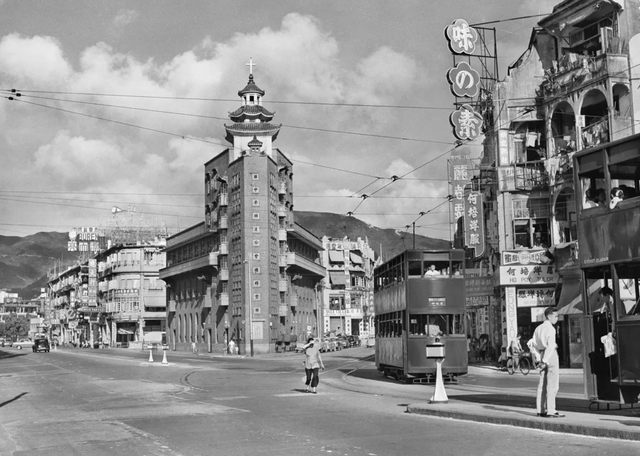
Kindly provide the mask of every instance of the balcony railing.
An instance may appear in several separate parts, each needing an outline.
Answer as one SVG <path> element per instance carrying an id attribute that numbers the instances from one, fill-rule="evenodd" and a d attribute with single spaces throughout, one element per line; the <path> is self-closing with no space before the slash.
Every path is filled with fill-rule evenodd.
<path id="1" fill-rule="evenodd" d="M 223 268 L 221 268 L 219 272 L 219 279 L 223 281 L 228 281 L 229 279 L 229 269 L 225 267 Z"/>
<path id="2" fill-rule="evenodd" d="M 278 230 L 278 240 L 281 241 L 286 241 L 287 239 L 287 230 L 282 228 Z"/>
<path id="3" fill-rule="evenodd" d="M 229 303 L 229 294 L 224 292 L 220 294 L 219 299 L 219 305 L 224 307 L 228 307 Z"/>
<path id="4" fill-rule="evenodd" d="M 219 253 L 222 255 L 228 255 L 228 243 L 226 242 L 221 242 L 219 246 Z"/>
<path id="5" fill-rule="evenodd" d="M 228 206 L 228 193 L 220 193 L 218 196 L 218 204 L 221 206 Z"/>
<path id="6" fill-rule="evenodd" d="M 286 267 L 288 264 L 288 255 L 286 254 L 280 254 L 279 259 L 279 267 Z"/>
<path id="7" fill-rule="evenodd" d="M 209 255 L 209 264 L 212 266 L 218 266 L 218 260 L 219 252 L 210 252 Z"/>
<path id="8" fill-rule="evenodd" d="M 219 220 L 219 228 L 222 229 L 227 229 L 228 227 L 228 218 L 225 214 L 225 216 L 221 216 Z"/>
<path id="9" fill-rule="evenodd" d="M 530 162 L 520 163 L 515 165 L 515 188 L 521 190 L 530 190 L 547 188 L 549 184 L 548 174 L 543 161 L 534 161 Z"/>
<path id="10" fill-rule="evenodd" d="M 282 292 L 286 292 L 288 289 L 288 284 L 287 280 L 283 279 L 280 279 L 279 282 L 279 291 Z"/>
<path id="11" fill-rule="evenodd" d="M 284 205 L 280 204 L 282 205 L 278 205 L 277 211 L 279 217 L 286 217 L 287 215 L 287 209 Z"/>

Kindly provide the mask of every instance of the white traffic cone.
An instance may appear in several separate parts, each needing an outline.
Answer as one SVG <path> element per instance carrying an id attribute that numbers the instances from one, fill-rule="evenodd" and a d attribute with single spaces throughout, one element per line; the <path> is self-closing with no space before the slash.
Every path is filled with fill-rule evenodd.
<path id="1" fill-rule="evenodd" d="M 436 382 L 435 390 L 433 395 L 429 401 L 429 403 L 448 403 L 448 398 L 445 390 L 442 372 L 442 363 L 445 359 L 437 359 L 436 362 L 437 367 Z"/>
<path id="2" fill-rule="evenodd" d="M 153 363 L 154 361 L 152 353 L 152 352 L 151 348 L 149 351 L 150 355 L 149 353 L 149 358 L 148 362 L 150 363 Z"/>
<path id="3" fill-rule="evenodd" d="M 167 360 L 166 350 L 163 350 L 163 356 L 162 363 L 163 365 L 167 365 L 169 364 Z"/>

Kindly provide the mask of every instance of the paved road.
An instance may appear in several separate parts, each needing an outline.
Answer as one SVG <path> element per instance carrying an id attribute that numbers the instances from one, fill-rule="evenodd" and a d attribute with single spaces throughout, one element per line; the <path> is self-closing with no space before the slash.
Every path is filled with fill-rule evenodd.
<path id="1" fill-rule="evenodd" d="M 557 434 L 406 414 L 405 409 L 412 395 L 423 396 L 431 387 L 420 385 L 408 394 L 396 393 L 394 383 L 381 383 L 382 391 L 390 393 L 349 391 L 342 375 L 370 362 L 361 359 L 369 353 L 363 348 L 325 355 L 327 368 L 317 395 L 303 393 L 301 357 L 288 356 L 253 359 L 170 355 L 170 365 L 150 364 L 146 352 L 69 349 L 37 354 L 0 348 L 0 455 L 166 455 L 363 455 L 509 455 L 526 449 L 527 455 L 600 455 L 636 454 L 638 443 Z"/>

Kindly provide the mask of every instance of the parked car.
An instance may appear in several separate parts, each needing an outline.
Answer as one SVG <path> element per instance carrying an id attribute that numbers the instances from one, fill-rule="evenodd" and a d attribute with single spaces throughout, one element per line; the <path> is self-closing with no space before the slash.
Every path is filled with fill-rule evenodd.
<path id="1" fill-rule="evenodd" d="M 348 341 L 346 337 L 339 337 L 336 339 L 337 349 L 337 350 L 341 350 L 345 348 L 349 348 L 350 346 Z"/>
<path id="2" fill-rule="evenodd" d="M 20 339 L 14 343 L 13 346 L 19 350 L 23 349 L 24 348 L 31 348 L 34 344 L 33 340 L 27 339 Z"/>
<path id="3" fill-rule="evenodd" d="M 375 337 L 371 336 L 367 338 L 365 343 L 365 347 L 370 348 L 375 346 Z"/>
<path id="4" fill-rule="evenodd" d="M 41 339 L 36 339 L 33 343 L 32 350 L 34 353 L 42 351 L 47 352 L 51 351 L 50 350 L 50 345 L 48 340 L 43 338 L 39 338 Z"/>

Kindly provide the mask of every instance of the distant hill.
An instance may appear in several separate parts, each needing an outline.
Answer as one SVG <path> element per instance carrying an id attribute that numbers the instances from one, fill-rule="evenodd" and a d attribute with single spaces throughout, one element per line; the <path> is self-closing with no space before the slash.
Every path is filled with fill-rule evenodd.
<path id="1" fill-rule="evenodd" d="M 77 256 L 67 251 L 68 233 L 50 232 L 41 232 L 36 234 L 24 237 L 8 236 L 0 236 L 0 288 L 7 289 L 19 293 L 21 298 L 30 299 L 38 296 L 41 288 L 46 286 L 47 280 L 46 273 L 58 262 L 62 261 L 63 266 L 69 265 L 77 261 Z M 352 239 L 359 237 L 368 239 L 369 244 L 379 256 L 381 250 L 385 261 L 406 249 L 412 247 L 412 234 L 396 231 L 392 229 L 382 229 L 366 223 L 356 218 L 332 213 L 295 211 L 294 216 L 295 221 L 320 238 L 324 235 L 335 238 L 342 238 L 346 236 Z M 449 241 L 416 235 L 416 249 L 449 249 Z"/>
<path id="2" fill-rule="evenodd" d="M 66 264 L 76 261 L 77 256 L 67 251 L 67 243 L 68 237 L 67 233 L 51 232 L 40 232 L 33 235 L 23 237 L 11 236 L 0 236 L 0 288 L 7 289 L 20 293 L 21 297 L 29 299 L 38 295 L 41 284 L 46 284 L 46 272 L 52 268 L 56 261 L 62 261 Z"/>
<path id="3" fill-rule="evenodd" d="M 393 229 L 382 229 L 366 223 L 356 218 L 334 213 L 294 211 L 294 220 L 320 238 L 324 235 L 336 238 L 342 238 L 346 236 L 353 240 L 359 237 L 368 239 L 369 244 L 378 255 L 382 246 L 383 261 L 389 259 L 413 245 L 412 233 L 399 232 Z M 416 234 L 416 249 L 448 249 L 450 245 L 449 241 L 431 238 Z"/>

